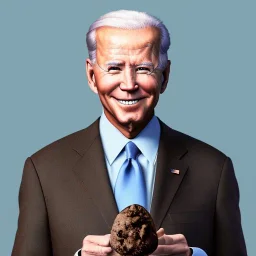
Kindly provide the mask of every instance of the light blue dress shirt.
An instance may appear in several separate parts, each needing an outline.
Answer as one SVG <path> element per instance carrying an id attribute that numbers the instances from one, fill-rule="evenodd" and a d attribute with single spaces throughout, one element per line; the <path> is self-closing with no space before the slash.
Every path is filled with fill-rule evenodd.
<path id="1" fill-rule="evenodd" d="M 144 175 L 146 183 L 148 203 L 147 209 L 150 213 L 151 206 L 154 187 L 156 168 L 156 162 L 160 136 L 160 125 L 158 120 L 156 116 L 154 116 L 144 129 L 138 134 L 135 138 L 131 139 L 126 138 L 119 130 L 110 123 L 103 111 L 100 121 L 99 129 L 105 155 L 106 164 L 113 192 L 114 192 L 115 183 L 120 169 L 122 165 L 126 159 L 125 151 L 123 149 L 128 142 L 131 141 L 139 148 L 142 154 L 139 155 L 138 160 L 142 168 Z M 208 256 L 202 249 L 194 247 L 190 247 L 193 249 L 193 255 L 196 256 Z"/>
<path id="2" fill-rule="evenodd" d="M 149 123 L 139 135 L 135 138 L 131 140 L 127 138 L 115 127 L 109 122 L 104 113 L 103 113 L 100 119 L 100 134 L 102 141 L 103 147 L 105 154 L 106 163 L 108 172 L 113 192 L 114 192 L 115 185 L 119 171 L 126 159 L 126 154 L 124 150 L 125 145 L 130 141 L 134 142 L 141 152 L 142 154 L 139 155 L 138 160 L 142 168 L 146 183 L 147 195 L 148 200 L 146 209 L 150 212 L 152 198 L 153 192 L 156 169 L 156 161 L 159 142 L 160 136 L 160 125 L 157 118 L 154 116 Z"/>
<path id="3" fill-rule="evenodd" d="M 148 203 L 147 209 L 150 213 L 151 206 L 155 180 L 157 155 L 159 143 L 160 135 L 160 125 L 158 120 L 156 116 L 154 116 L 144 129 L 138 134 L 135 138 L 131 139 L 126 138 L 119 130 L 110 123 L 103 112 L 101 117 L 99 126 L 101 138 L 105 155 L 105 159 L 109 177 L 113 193 L 119 170 L 126 159 L 126 155 L 124 149 L 125 145 L 130 141 L 136 144 L 136 145 L 140 150 L 142 154 L 139 155 L 138 160 L 142 168 L 146 183 Z M 208 256 L 202 249 L 194 247 L 190 247 L 193 249 L 193 256 Z M 74 256 L 78 256 L 79 249 Z"/>

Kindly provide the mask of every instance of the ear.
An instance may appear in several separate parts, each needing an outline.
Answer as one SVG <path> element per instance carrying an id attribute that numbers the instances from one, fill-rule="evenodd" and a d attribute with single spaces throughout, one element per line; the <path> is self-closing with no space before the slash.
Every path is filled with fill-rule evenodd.
<path id="1" fill-rule="evenodd" d="M 95 78 L 94 69 L 94 65 L 90 59 L 86 59 L 86 72 L 88 83 L 90 88 L 94 93 L 98 94 L 97 86 Z"/>
<path id="2" fill-rule="evenodd" d="M 160 93 L 162 94 L 165 90 L 167 87 L 168 82 L 169 78 L 170 70 L 171 62 L 169 59 L 166 67 L 163 71 L 162 74 L 163 79 L 162 80 L 162 81 Z"/>

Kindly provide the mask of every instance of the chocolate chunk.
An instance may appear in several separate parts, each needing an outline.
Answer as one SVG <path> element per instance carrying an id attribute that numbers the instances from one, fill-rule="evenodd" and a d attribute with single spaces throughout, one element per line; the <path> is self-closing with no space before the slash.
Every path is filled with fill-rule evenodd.
<path id="1" fill-rule="evenodd" d="M 137 256 L 148 255 L 155 251 L 158 245 L 158 238 L 156 233 L 156 229 L 152 218 L 149 212 L 143 207 L 136 204 L 134 204 L 127 207 L 118 214 L 113 224 L 110 237 L 110 245 L 118 254 L 128 256 L 126 255 Z"/>

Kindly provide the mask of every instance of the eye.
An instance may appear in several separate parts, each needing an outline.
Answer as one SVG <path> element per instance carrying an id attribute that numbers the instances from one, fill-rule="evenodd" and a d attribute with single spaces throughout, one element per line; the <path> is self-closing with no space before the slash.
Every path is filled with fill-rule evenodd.
<path id="1" fill-rule="evenodd" d="M 136 71 L 137 73 L 146 74 L 153 72 L 152 71 L 150 67 L 142 66 L 138 67 L 137 66 Z"/>
<path id="2" fill-rule="evenodd" d="M 117 66 L 111 66 L 109 67 L 108 68 L 108 72 L 114 72 L 121 71 L 121 68 Z"/>

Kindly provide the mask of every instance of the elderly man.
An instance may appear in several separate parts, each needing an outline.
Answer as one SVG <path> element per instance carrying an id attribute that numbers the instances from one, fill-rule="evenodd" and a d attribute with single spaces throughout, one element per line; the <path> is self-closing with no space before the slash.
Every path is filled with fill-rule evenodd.
<path id="1" fill-rule="evenodd" d="M 86 69 L 89 86 L 99 97 L 104 110 L 100 118 L 87 128 L 59 140 L 40 150 L 26 160 L 19 194 L 20 211 L 18 227 L 12 256 L 42 256 L 51 255 L 58 256 L 83 255 L 109 255 L 113 253 L 109 243 L 109 233 L 114 220 L 119 211 L 131 204 L 136 203 L 143 205 L 151 214 L 158 230 L 159 244 L 153 255 L 201 255 L 216 256 L 225 255 L 240 256 L 247 255 L 241 226 L 239 206 L 239 193 L 232 163 L 228 157 L 216 149 L 200 141 L 172 129 L 159 120 L 153 113 L 159 99 L 159 95 L 166 90 L 170 69 L 167 53 L 170 44 L 169 33 L 161 21 L 147 14 L 133 11 L 117 11 L 106 14 L 92 24 L 87 35 L 87 44 L 90 58 L 86 60 Z"/>

